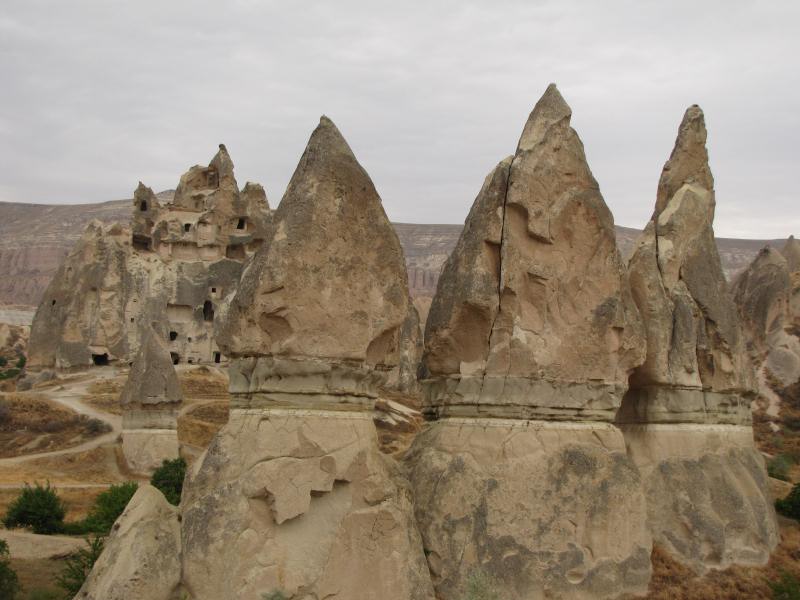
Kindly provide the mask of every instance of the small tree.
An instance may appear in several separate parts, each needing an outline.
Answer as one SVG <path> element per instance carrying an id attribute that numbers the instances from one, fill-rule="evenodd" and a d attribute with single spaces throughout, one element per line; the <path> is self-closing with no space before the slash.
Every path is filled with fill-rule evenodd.
<path id="1" fill-rule="evenodd" d="M 122 513 L 138 488 L 138 484 L 134 482 L 128 482 L 120 484 L 113 485 L 107 490 L 98 495 L 86 518 L 87 530 L 100 534 L 108 534 L 113 524 Z"/>
<path id="2" fill-rule="evenodd" d="M 180 502 L 187 464 L 183 458 L 163 461 L 161 467 L 157 468 L 153 474 L 150 483 L 162 492 L 167 500 L 174 505 L 178 505 Z"/>
<path id="3" fill-rule="evenodd" d="M 31 527 L 34 533 L 41 534 L 53 534 L 62 531 L 66 511 L 63 503 L 57 494 L 55 489 L 48 482 L 45 487 L 36 482 L 33 488 L 26 483 L 18 496 L 9 507 L 3 523 L 7 528 L 22 527 Z"/>
<path id="4" fill-rule="evenodd" d="M 785 481 L 789 481 L 789 472 L 793 462 L 786 455 L 781 454 L 769 460 L 767 465 L 768 475 L 773 478 Z"/>
<path id="5" fill-rule="evenodd" d="M 800 600 L 800 581 L 794 576 L 786 572 L 782 572 L 778 581 L 769 581 L 768 584 L 771 590 L 773 600 Z"/>
<path id="6" fill-rule="evenodd" d="M 83 585 L 85 581 L 102 552 L 104 544 L 104 538 L 95 536 L 96 537 L 86 538 L 87 547 L 79 550 L 66 559 L 64 568 L 56 579 L 57 585 L 66 591 L 66 598 L 73 598 L 78 592 Z"/>
<path id="7" fill-rule="evenodd" d="M 795 484 L 789 494 L 785 498 L 776 500 L 775 505 L 777 512 L 785 516 L 796 520 L 800 520 L 800 484 Z"/>
<path id="8" fill-rule="evenodd" d="M 8 545 L 4 540 L 0 540 L 0 598 L 7 600 L 14 600 L 21 589 L 16 572 L 10 566 Z"/>

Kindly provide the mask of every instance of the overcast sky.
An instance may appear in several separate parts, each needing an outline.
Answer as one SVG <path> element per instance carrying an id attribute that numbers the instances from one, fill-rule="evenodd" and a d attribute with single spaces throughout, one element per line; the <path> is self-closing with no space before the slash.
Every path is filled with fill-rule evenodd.
<path id="1" fill-rule="evenodd" d="M 618 224 L 642 228 L 652 210 L 660 169 L 670 153 L 683 111 L 693 102 L 703 106 L 709 131 L 709 148 L 717 192 L 716 234 L 721 236 L 768 238 L 800 234 L 799 154 L 800 131 L 800 2 L 690 1 L 482 2 L 216 1 L 71 1 L 3 0 L 0 25 L 0 200 L 45 203 L 93 202 L 129 197 L 140 179 L 156 190 L 176 187 L 180 174 L 193 164 L 207 164 L 221 141 L 229 147 L 240 186 L 249 179 L 265 185 L 271 205 L 276 206 L 321 113 L 333 119 L 374 181 L 392 221 L 428 223 L 462 223 L 485 175 L 505 156 L 512 153 L 529 112 L 550 81 L 555 82 L 573 110 L 573 125 L 583 140 L 590 165 Z"/>

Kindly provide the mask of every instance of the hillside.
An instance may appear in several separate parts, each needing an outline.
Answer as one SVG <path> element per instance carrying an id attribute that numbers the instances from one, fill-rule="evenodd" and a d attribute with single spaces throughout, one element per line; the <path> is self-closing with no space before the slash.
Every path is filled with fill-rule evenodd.
<path id="1" fill-rule="evenodd" d="M 71 246 L 78 239 L 88 223 L 94 218 L 106 223 L 128 221 L 131 200 L 116 200 L 96 204 L 48 205 L 16 203 L 0 203 L 0 304 L 9 305 L 36 306 L 48 283 Z M 454 224 L 417 224 L 395 223 L 395 227 L 406 256 L 411 294 L 416 297 L 428 297 L 433 296 L 441 267 L 456 243 L 462 227 Z M 717 242 L 725 272 L 729 279 L 747 266 L 758 250 L 768 243 L 781 246 L 785 240 L 754 240 L 718 238 Z M 640 230 L 617 226 L 617 237 L 620 248 L 625 256 L 629 256 Z M 157 194 L 162 201 L 172 199 L 172 189 Z"/>

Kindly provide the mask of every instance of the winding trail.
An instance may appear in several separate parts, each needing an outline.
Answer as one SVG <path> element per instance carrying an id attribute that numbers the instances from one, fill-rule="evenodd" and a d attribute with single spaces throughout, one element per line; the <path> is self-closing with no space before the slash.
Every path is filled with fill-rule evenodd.
<path id="1" fill-rule="evenodd" d="M 28 454 L 14 457 L 0 458 L 0 467 L 18 464 L 37 459 L 78 453 L 90 450 L 106 444 L 115 442 L 122 431 L 122 420 L 121 416 L 99 410 L 82 402 L 82 398 L 88 394 L 88 389 L 92 383 L 100 380 L 111 379 L 118 375 L 118 370 L 114 367 L 94 367 L 88 372 L 89 378 L 82 378 L 77 381 L 66 381 L 57 387 L 41 389 L 35 391 L 50 400 L 74 411 L 78 414 L 103 421 L 111 426 L 111 431 L 74 446 L 64 449 Z M 0 486 L 4 488 L 14 486 Z"/>

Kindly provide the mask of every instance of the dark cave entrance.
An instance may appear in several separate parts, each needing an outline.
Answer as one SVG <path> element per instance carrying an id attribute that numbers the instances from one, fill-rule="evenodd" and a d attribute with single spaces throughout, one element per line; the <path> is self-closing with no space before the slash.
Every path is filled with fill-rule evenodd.
<path id="1" fill-rule="evenodd" d="M 105 366 L 109 365 L 109 357 L 107 353 L 101 354 L 92 354 L 92 361 L 95 366 Z"/>

